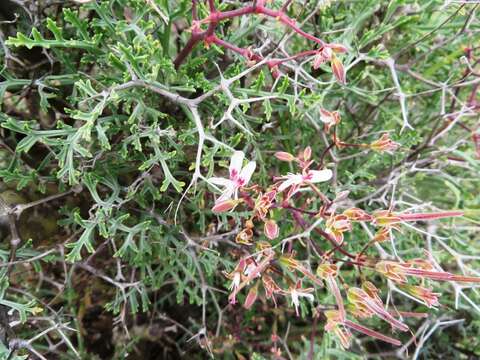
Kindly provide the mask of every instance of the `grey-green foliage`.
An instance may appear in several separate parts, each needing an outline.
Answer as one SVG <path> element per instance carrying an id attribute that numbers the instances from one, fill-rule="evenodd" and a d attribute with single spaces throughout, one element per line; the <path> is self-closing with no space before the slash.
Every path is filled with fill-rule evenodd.
<path id="1" fill-rule="evenodd" d="M 16 257 L 25 260 L 42 254 L 46 248 L 60 249 L 55 255 L 33 261 L 34 271 L 50 272 L 52 267 L 69 269 L 50 276 L 67 287 L 57 301 L 66 312 L 56 316 L 44 303 L 54 298 L 52 285 L 23 285 L 47 316 L 55 317 L 55 321 L 72 320 L 70 326 L 80 328 L 81 298 L 99 288 L 98 304 L 115 314 L 144 312 L 153 316 L 178 303 L 192 313 L 182 322 L 192 333 L 183 332 L 174 339 L 182 343 L 203 329 L 205 318 L 216 349 L 231 335 L 235 317 L 221 311 L 227 303 L 222 272 L 233 268 L 231 237 L 216 239 L 214 235 L 233 230 L 238 216 L 215 218 L 210 211 L 213 190 L 200 179 L 192 185 L 199 135 L 191 110 L 160 94 L 161 90 L 193 99 L 216 88 L 222 77 L 229 79 L 247 69 L 248 63 L 223 48 L 198 46 L 178 70 L 172 60 L 188 39 L 191 24 L 190 1 L 152 1 L 170 20 L 165 24 L 153 6 L 142 0 L 103 0 L 78 6 L 47 8 L 34 26 L 25 18 L 32 31 L 15 33 L 4 42 L 7 49 L 18 56 L 26 49 L 44 51 L 48 56 L 36 70 L 24 69 L 8 60 L 0 73 L 1 133 L 14 155 L 5 150 L 0 176 L 7 185 L 27 194 L 30 200 L 77 186 L 82 187 L 64 200 L 37 209 L 46 217 L 55 212 L 63 231 L 40 243 L 24 241 Z M 237 124 L 228 119 L 216 126 L 232 101 L 226 92 L 218 89 L 197 106 L 208 137 L 202 149 L 201 169 L 204 178 L 225 170 L 232 149 L 242 149 L 259 163 L 254 181 L 263 186 L 273 176 L 291 170 L 271 157 L 272 151 L 283 150 L 293 153 L 309 145 L 318 159 L 330 143 L 320 135 L 323 126 L 318 115 L 319 108 L 339 109 L 342 115 L 339 138 L 354 142 L 373 142 L 381 131 L 390 131 L 403 148 L 391 157 L 372 153 L 349 157 L 358 151 L 346 148 L 334 156 L 347 158 L 336 164 L 328 157 L 326 165 L 337 168 L 338 180 L 335 188 L 325 188 L 328 196 L 345 189 L 366 209 L 373 209 L 382 202 L 369 196 L 390 181 L 388 174 L 406 175 L 398 179 L 397 194 L 407 194 L 441 208 L 478 208 L 478 163 L 471 141 L 455 142 L 468 136 L 462 128 L 454 127 L 432 147 L 424 146 L 442 125 L 444 113 L 455 97 L 465 102 L 471 87 L 453 87 L 466 69 L 460 60 L 465 46 L 478 43 L 478 24 L 475 5 L 446 4 L 442 1 L 334 1 L 317 9 L 318 1 L 292 4 L 289 13 L 308 31 L 350 48 L 342 59 L 349 68 L 346 87 L 331 81 L 331 72 L 326 66 L 315 72 L 306 64 L 300 79 L 291 75 L 275 81 L 266 67 L 259 68 L 229 86 L 230 94 L 242 103 L 231 112 Z M 286 32 L 274 21 L 252 17 L 228 21 L 221 27 L 224 38 L 240 47 L 260 46 L 266 34 L 277 43 Z M 35 312 L 33 300 L 10 291 L 4 272 L 1 303 L 17 311 L 22 322 Z M 474 235 L 467 229 L 454 236 L 446 229 L 447 243 L 460 252 L 479 251 Z M 423 246 L 423 236 L 401 234 L 397 250 L 403 253 Z M 314 48 L 314 44 L 294 35 L 284 48 L 292 53 Z M 316 345 L 324 356 L 348 357 L 326 337 L 325 343 Z M 414 130 L 400 132 L 405 120 L 399 99 L 399 89 L 406 95 L 407 117 Z M 101 286 L 92 281 L 89 291 L 78 287 L 77 273 L 100 280 Z M 452 155 L 465 160 L 466 167 L 450 166 L 445 149 L 453 146 Z M 237 350 L 248 352 L 256 340 L 245 339 Z M 304 354 L 306 344 L 291 343 L 292 351 Z M 443 254 L 444 248 L 434 245 L 439 257 L 452 260 L 451 254 Z M 297 332 L 309 337 L 308 326 L 299 322 Z M 258 330 L 259 341 L 268 342 L 269 331 Z M 206 3 L 198 3 L 201 18 L 208 14 Z M 398 65 L 394 73 L 386 64 L 393 56 Z M 241 102 L 253 97 L 266 97 L 261 102 Z M 221 5 L 225 10 L 242 6 L 238 3 Z M 17 333 L 26 337 L 32 336 L 27 327 Z M 285 231 L 295 229 L 290 221 L 284 221 Z M 4 262 L 8 257 L 8 242 L 4 242 Z M 478 117 L 464 120 L 473 128 Z M 436 85 L 450 84 L 447 94 Z M 78 350 L 87 351 L 82 341 L 78 341 Z M 278 8 L 282 3 L 275 1 L 268 5 Z M 74 355 L 73 346 L 66 346 L 65 350 Z M 420 171 L 404 172 L 416 165 Z M 471 294 L 474 304 L 479 296 Z"/>

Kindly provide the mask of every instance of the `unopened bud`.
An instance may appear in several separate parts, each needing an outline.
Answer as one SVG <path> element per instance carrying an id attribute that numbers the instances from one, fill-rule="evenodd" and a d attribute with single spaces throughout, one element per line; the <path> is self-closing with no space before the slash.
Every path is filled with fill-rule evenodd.
<path id="1" fill-rule="evenodd" d="M 281 152 L 276 152 L 274 155 L 277 159 L 283 161 L 290 162 L 295 160 L 295 156 L 287 152 L 283 152 L 279 151 Z"/>

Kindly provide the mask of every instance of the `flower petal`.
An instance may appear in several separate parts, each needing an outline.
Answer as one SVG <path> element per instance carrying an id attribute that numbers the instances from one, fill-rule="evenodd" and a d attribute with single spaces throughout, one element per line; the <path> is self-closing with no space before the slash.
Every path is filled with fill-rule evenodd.
<path id="1" fill-rule="evenodd" d="M 286 180 L 279 186 L 278 191 L 278 192 L 282 192 L 283 191 L 295 183 L 296 183 L 296 180 L 293 178 L 288 178 L 290 179 Z"/>
<path id="2" fill-rule="evenodd" d="M 242 167 L 243 160 L 245 156 L 243 152 L 241 151 L 235 151 L 231 158 L 229 169 L 230 178 L 232 179 L 236 178 L 239 174 Z"/>
<path id="3" fill-rule="evenodd" d="M 239 178 L 242 180 L 243 180 L 243 186 L 246 186 L 250 180 L 255 170 L 256 166 L 256 162 L 254 161 L 250 161 L 241 171 Z"/>
<path id="4" fill-rule="evenodd" d="M 314 295 L 313 295 L 309 293 L 303 292 L 298 292 L 298 296 L 300 297 L 304 297 L 308 299 L 309 301 L 313 301 L 314 299 Z"/>
<path id="5" fill-rule="evenodd" d="M 330 169 L 326 169 L 324 170 L 310 170 L 309 174 L 312 174 L 312 178 L 309 181 L 312 183 L 322 182 L 327 181 L 331 179 L 333 175 L 332 171 Z"/>
<path id="6" fill-rule="evenodd" d="M 230 185 L 232 183 L 231 180 L 223 178 L 216 177 L 212 177 L 208 179 L 208 182 L 212 184 L 221 186 L 226 187 Z"/>
<path id="7" fill-rule="evenodd" d="M 223 191 L 220 197 L 218 198 L 217 203 L 220 202 L 227 200 L 232 198 L 232 196 L 234 193 L 236 188 L 235 188 L 234 184 L 231 183 L 231 185 L 227 186 Z"/>

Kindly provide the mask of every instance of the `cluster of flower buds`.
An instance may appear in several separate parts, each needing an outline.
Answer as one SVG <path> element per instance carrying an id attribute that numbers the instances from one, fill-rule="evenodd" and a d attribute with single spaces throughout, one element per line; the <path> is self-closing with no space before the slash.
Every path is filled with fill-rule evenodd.
<path id="1" fill-rule="evenodd" d="M 345 69 L 340 59 L 335 54 L 347 52 L 347 48 L 340 44 L 336 44 L 332 43 L 330 44 L 326 44 L 319 50 L 314 58 L 313 63 L 313 68 L 316 69 L 326 62 L 330 62 L 332 71 L 338 82 L 342 84 L 346 84 L 346 78 Z"/>
<path id="2" fill-rule="evenodd" d="M 237 301 L 237 295 L 247 288 L 242 305 L 249 310 L 259 299 L 270 300 L 277 306 L 278 298 L 286 298 L 293 306 L 295 314 L 299 317 L 302 299 L 314 304 L 317 291 L 325 291 L 335 299 L 335 309 L 324 312 L 327 318 L 325 329 L 335 334 L 343 346 L 349 346 L 353 330 L 394 345 L 401 345 L 398 340 L 377 332 L 349 319 L 350 318 L 362 319 L 376 317 L 388 322 L 393 328 L 405 332 L 409 327 L 395 317 L 400 314 L 409 314 L 417 317 L 422 314 L 415 313 L 387 311 L 379 291 L 372 282 L 362 281 L 361 287 L 349 286 L 340 275 L 342 263 L 368 271 L 372 271 L 395 283 L 409 296 L 422 302 L 429 307 L 438 306 L 438 294 L 424 284 L 428 280 L 466 282 L 480 282 L 480 278 L 453 274 L 440 270 L 430 261 L 422 259 L 403 261 L 382 260 L 366 254 L 369 246 L 376 242 L 382 242 L 393 237 L 392 230 L 400 230 L 404 223 L 415 221 L 426 221 L 463 216 L 463 211 L 448 211 L 429 213 L 402 213 L 389 210 L 379 210 L 371 213 L 356 207 L 339 210 L 348 193 L 341 193 L 331 201 L 315 184 L 330 180 L 332 173 L 329 169 L 314 169 L 311 148 L 307 147 L 295 156 L 285 151 L 275 153 L 275 158 L 300 168 L 297 172 L 275 177 L 272 184 L 264 190 L 258 185 L 247 187 L 255 168 L 255 163 L 251 161 L 244 163 L 244 153 L 234 152 L 230 163 L 228 178 L 210 178 L 208 183 L 222 187 L 221 194 L 212 209 L 214 213 L 226 213 L 235 211 L 237 207 L 242 207 L 242 213 L 247 215 L 235 241 L 246 250 L 253 249 L 250 255 L 242 255 L 233 271 L 224 275 L 231 281 L 229 301 L 233 306 Z M 358 222 L 376 227 L 377 231 L 371 240 L 357 254 L 346 251 L 345 233 L 351 233 Z M 313 272 L 309 263 L 300 259 L 292 247 L 304 245 L 302 238 L 307 241 L 311 249 L 319 256 L 317 270 Z M 288 236 L 282 239 L 283 228 L 278 221 L 281 215 L 283 220 L 289 214 L 297 229 L 308 230 L 308 236 Z M 305 193 L 309 200 L 299 204 Z M 312 201 L 311 193 L 316 195 L 317 202 Z M 336 257 L 337 253 L 343 256 L 341 261 Z M 262 232 L 256 230 L 259 225 L 263 228 Z"/>
<path id="3" fill-rule="evenodd" d="M 408 326 L 407 326 L 393 317 L 384 307 L 382 301 L 378 295 L 380 291 L 370 282 L 367 281 L 362 284 L 362 288 L 351 287 L 347 292 L 347 297 L 350 303 L 351 307 L 350 307 L 352 315 L 359 318 L 369 318 L 375 315 L 389 323 L 392 327 L 402 331 L 408 331 Z"/>

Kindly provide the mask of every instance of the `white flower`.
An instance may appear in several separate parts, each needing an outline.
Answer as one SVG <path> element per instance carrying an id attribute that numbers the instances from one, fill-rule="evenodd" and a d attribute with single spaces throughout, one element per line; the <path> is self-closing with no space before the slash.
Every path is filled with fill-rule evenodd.
<path id="1" fill-rule="evenodd" d="M 295 174 L 289 173 L 285 176 L 280 177 L 284 180 L 280 186 L 279 185 L 278 191 L 281 192 L 293 185 L 299 186 L 303 184 L 323 182 L 330 180 L 333 174 L 331 170 L 326 169 L 324 170 L 308 170 L 302 174 Z"/>
<path id="2" fill-rule="evenodd" d="M 238 189 L 247 185 L 251 178 L 256 167 L 256 163 L 253 161 L 248 162 L 246 166 L 242 168 L 243 161 L 245 156 L 242 151 L 235 151 L 232 156 L 229 168 L 229 179 L 225 178 L 213 177 L 208 180 L 212 184 L 224 187 L 221 195 L 216 202 L 227 200 L 232 198 L 232 195 L 236 200 L 238 197 Z"/>
<path id="3" fill-rule="evenodd" d="M 235 291 L 237 291 L 239 287 L 241 280 L 241 273 L 239 272 L 235 272 L 233 275 L 232 283 L 230 284 L 229 289 Z"/>
<path id="4" fill-rule="evenodd" d="M 310 293 L 313 292 L 313 288 L 302 289 L 300 283 L 298 282 L 296 286 L 294 288 L 290 288 L 289 292 L 292 299 L 292 302 L 295 308 L 296 313 L 297 317 L 299 314 L 298 307 L 299 309 L 300 302 L 299 297 L 304 297 L 308 299 L 310 301 L 314 301 L 314 296 Z"/>

